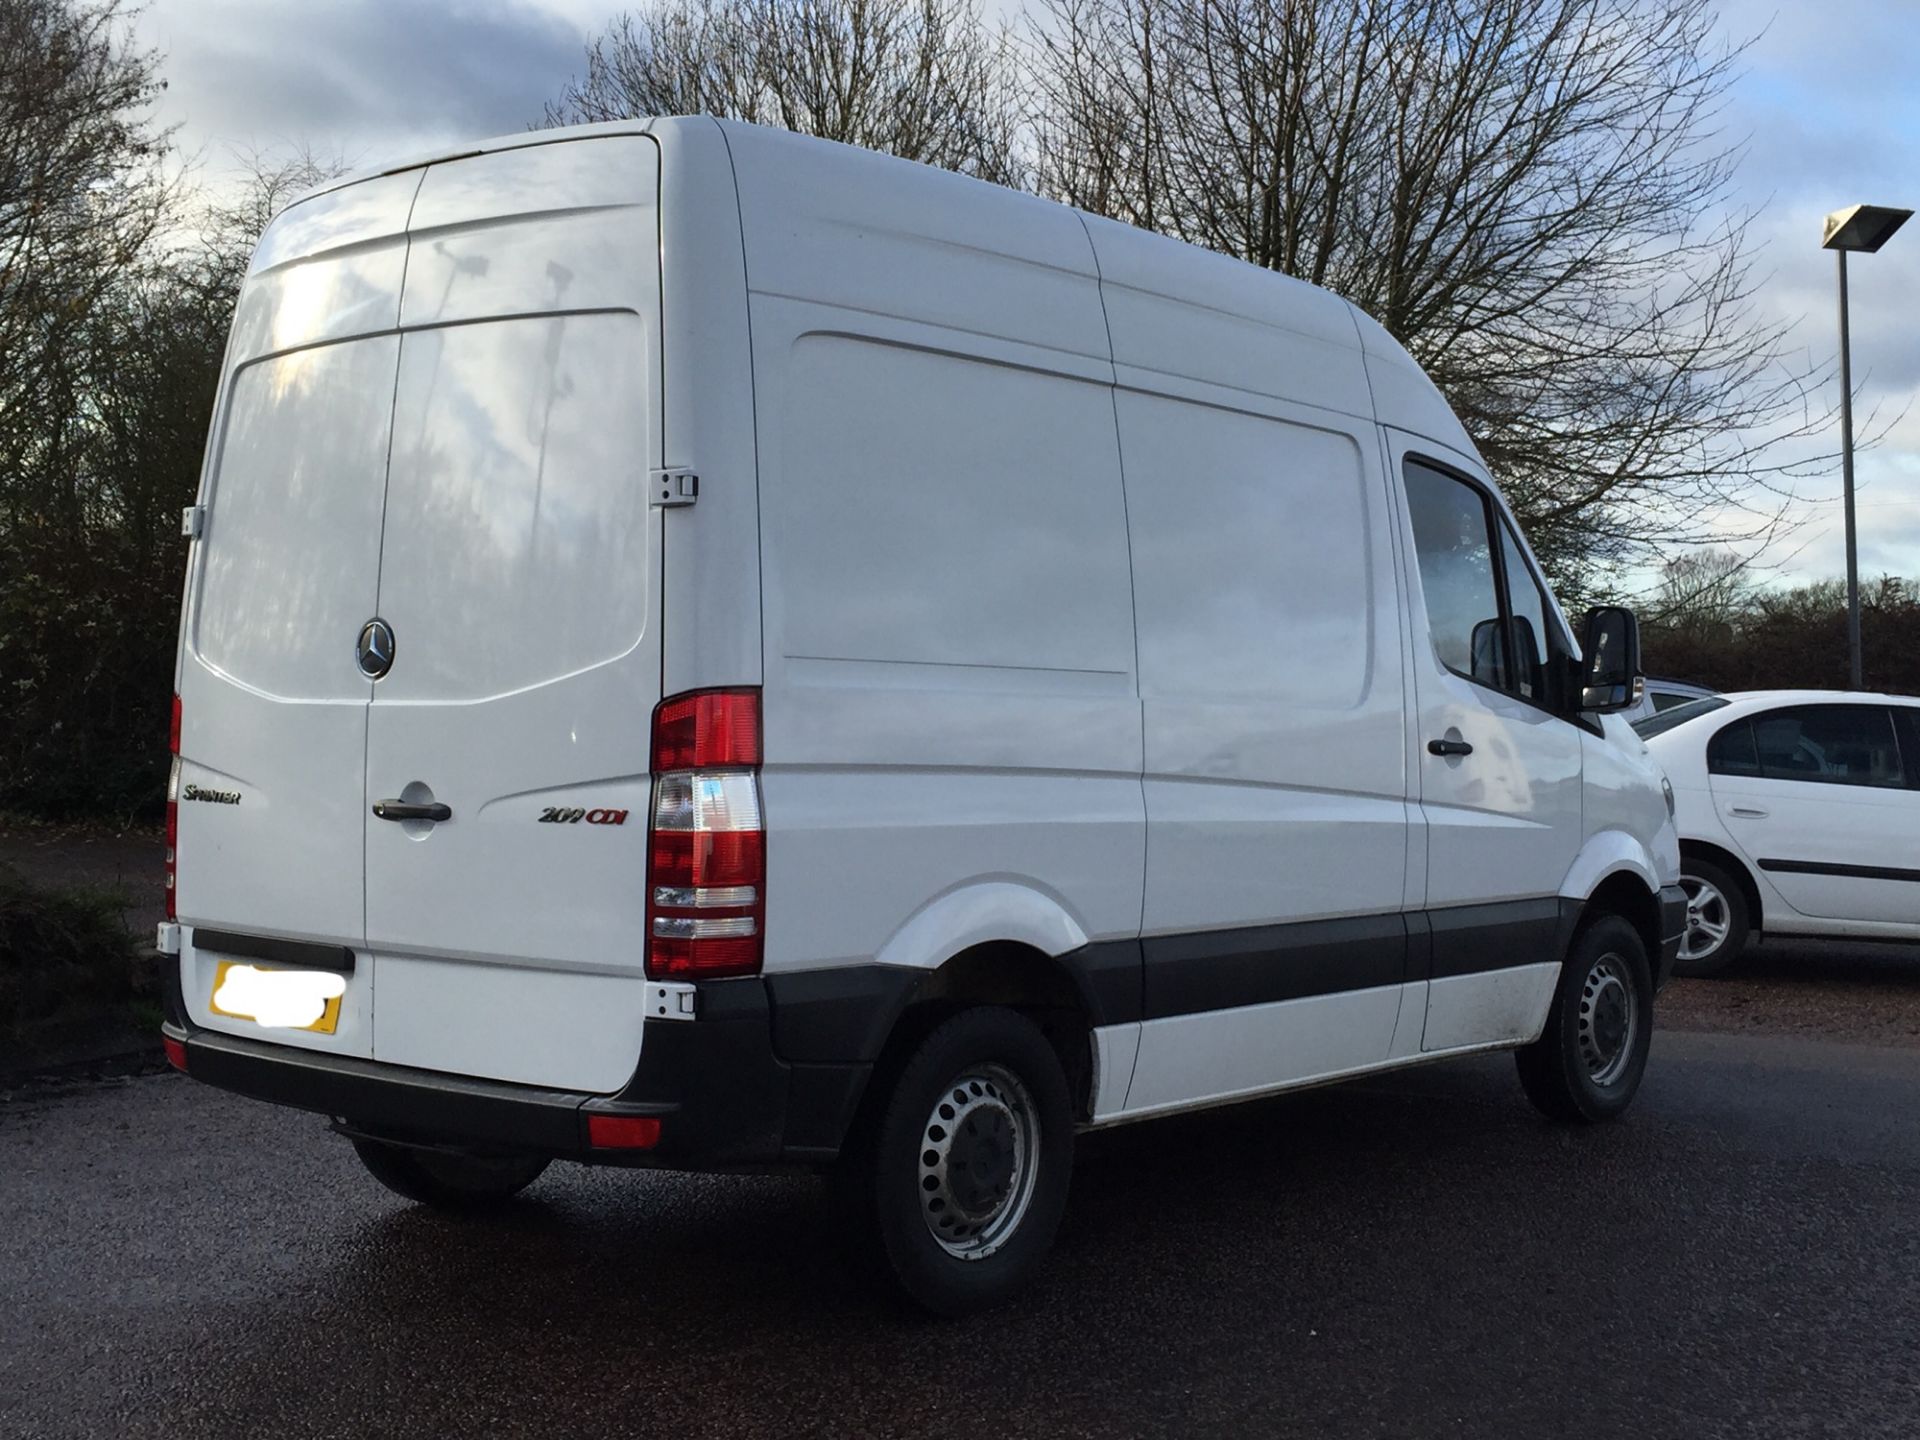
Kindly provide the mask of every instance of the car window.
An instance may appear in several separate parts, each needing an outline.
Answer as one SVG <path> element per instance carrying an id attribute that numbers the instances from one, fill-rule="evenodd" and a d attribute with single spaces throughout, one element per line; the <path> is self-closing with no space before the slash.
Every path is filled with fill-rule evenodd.
<path id="1" fill-rule="evenodd" d="M 1633 722 L 1633 729 L 1643 740 L 1664 733 L 1678 726 L 1727 706 L 1731 702 L 1721 697 L 1714 696 L 1691 699 L 1665 708 L 1659 708 L 1656 700 L 1657 714 Z"/>
<path id="2" fill-rule="evenodd" d="M 1783 708 L 1751 717 L 1752 742 L 1761 775 L 1767 778 L 1833 784 L 1904 788 L 1905 780 L 1891 715 L 1886 708 L 1872 705 L 1814 705 Z"/>
<path id="3" fill-rule="evenodd" d="M 1909 788 L 1920 790 L 1920 707 L 1896 705 L 1893 709 L 1902 757 L 1902 765 Z"/>
<path id="4" fill-rule="evenodd" d="M 1433 642 L 1440 661 L 1457 674 L 1536 704 L 1549 704 L 1550 659 L 1555 653 L 1552 606 L 1526 563 L 1522 546 L 1484 492 L 1460 478 L 1414 460 L 1407 461 L 1405 474 L 1416 554 Z"/>
<path id="5" fill-rule="evenodd" d="M 1707 752 L 1708 768 L 1711 773 L 1735 776 L 1759 776 L 1761 772 L 1751 722 L 1742 718 L 1719 731 L 1709 743 Z"/>
<path id="6" fill-rule="evenodd" d="M 1648 693 L 1656 713 L 1672 709 L 1704 697 L 1697 696 L 1689 692 L 1654 689 L 1650 687 Z"/>
<path id="7" fill-rule="evenodd" d="M 1477 490 L 1444 473 L 1410 461 L 1405 470 L 1417 559 L 1433 642 L 1443 665 L 1468 678 L 1504 689 L 1506 679 L 1505 648 L 1499 634 L 1499 597 L 1485 501 Z"/>
<path id="8" fill-rule="evenodd" d="M 1549 636 L 1549 607 L 1511 529 L 1503 520 L 1500 526 L 1503 560 L 1512 620 L 1511 679 L 1514 692 L 1537 703 L 1545 700 Z"/>

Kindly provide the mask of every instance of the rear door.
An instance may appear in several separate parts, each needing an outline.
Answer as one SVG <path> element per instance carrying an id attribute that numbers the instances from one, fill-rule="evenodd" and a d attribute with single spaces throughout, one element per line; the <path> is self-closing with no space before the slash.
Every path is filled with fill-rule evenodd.
<path id="1" fill-rule="evenodd" d="M 378 1060 L 431 1069 L 605 1093 L 630 1076 L 641 1046 L 650 714 L 659 697 L 660 510 L 649 508 L 648 470 L 661 462 L 656 148 L 646 137 L 607 137 L 472 157 L 430 167 L 415 202 L 393 393 L 391 451 L 375 612 L 392 631 L 392 666 L 372 686 L 363 805 L 367 938 L 380 988 L 371 1051 Z"/>
<path id="2" fill-rule="evenodd" d="M 194 1023 L 243 1033 L 257 1030 L 248 1018 L 210 1005 L 221 965 L 261 959 L 261 939 L 318 942 L 300 957 L 332 955 L 348 976 L 329 1029 L 275 1028 L 271 1037 L 288 1044 L 363 1056 L 371 1052 L 371 970 L 351 957 L 364 944 L 364 764 L 370 683 L 355 665 L 355 638 L 376 605 L 389 418 L 401 347 L 397 334 L 409 208 L 420 179 L 417 172 L 378 179 L 306 201 L 275 221 L 255 256 L 237 308 L 224 390 L 202 490 L 202 533 L 191 554 L 178 678 L 181 712 L 177 906 L 183 926 L 182 992 Z"/>
<path id="3" fill-rule="evenodd" d="M 1758 712 L 1720 729 L 1708 746 L 1710 785 L 1724 828 L 1796 911 L 1816 918 L 1920 925 L 1920 788 L 1915 790 L 1890 709 L 1882 703 L 1837 703 L 1787 706 Z"/>

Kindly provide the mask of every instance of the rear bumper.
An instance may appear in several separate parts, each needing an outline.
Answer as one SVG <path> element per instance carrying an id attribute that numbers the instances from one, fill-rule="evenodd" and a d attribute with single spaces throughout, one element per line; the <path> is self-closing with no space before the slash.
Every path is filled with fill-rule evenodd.
<path id="1" fill-rule="evenodd" d="M 1661 943 L 1656 957 L 1655 986 L 1657 992 L 1671 978 L 1686 929 L 1687 900 L 1683 888 L 1676 884 L 1663 887 L 1659 893 L 1659 906 Z"/>
<path id="2" fill-rule="evenodd" d="M 700 985 L 697 1020 L 648 1023 L 636 1071 L 620 1093 L 605 1096 L 479 1079 L 344 1057 L 208 1030 L 191 1023 L 181 1002 L 176 969 L 167 990 L 165 1033 L 184 1044 L 188 1076 L 237 1094 L 337 1118 L 355 1132 L 404 1142 L 537 1152 L 591 1163 L 696 1168 L 807 1165 L 834 1157 L 872 1067 L 870 1063 L 795 1065 L 775 1054 L 768 985 L 759 978 L 710 982 Z M 662 1122 L 659 1143 L 647 1150 L 594 1148 L 587 1123 L 595 1115 L 656 1117 Z"/>

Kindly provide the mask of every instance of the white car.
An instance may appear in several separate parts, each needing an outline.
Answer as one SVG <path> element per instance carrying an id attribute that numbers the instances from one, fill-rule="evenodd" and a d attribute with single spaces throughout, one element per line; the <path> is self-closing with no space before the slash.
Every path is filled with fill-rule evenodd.
<path id="1" fill-rule="evenodd" d="M 1920 940 L 1920 698 L 1828 691 L 1780 691 L 1725 694 L 1671 709 L 1635 726 L 1674 786 L 1689 922 L 1675 973 L 1697 976 L 1720 972 L 1735 961 L 1752 934 Z"/>
<path id="2" fill-rule="evenodd" d="M 404 1196 L 451 1208 L 507 1198 L 556 1157 L 604 1165 L 828 1168 L 900 1286 L 933 1310 L 968 1310 L 1012 1293 L 1052 1242 L 1080 1131 L 1479 1050 L 1515 1049 L 1527 1094 L 1555 1117 L 1594 1122 L 1623 1112 L 1645 1067 L 1655 993 L 1682 936 L 1678 846 L 1658 770 L 1622 719 L 1639 666 L 1632 615 L 1608 606 L 1569 626 L 1461 423 L 1400 344 L 1343 298 L 1249 265 L 955 174 L 765 128 L 675 118 L 520 135 L 326 187 L 272 222 L 241 292 L 190 547 L 176 684 L 168 1043 L 177 1064 L 207 1083 L 333 1116 L 375 1176 Z"/>

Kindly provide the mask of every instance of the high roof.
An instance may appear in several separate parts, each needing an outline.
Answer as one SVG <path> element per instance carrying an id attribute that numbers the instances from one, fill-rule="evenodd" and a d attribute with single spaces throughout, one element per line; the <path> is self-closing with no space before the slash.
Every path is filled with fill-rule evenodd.
<path id="1" fill-rule="evenodd" d="M 811 239 L 815 255 L 829 242 L 843 253 L 808 268 L 807 279 L 859 276 L 869 286 L 884 277 L 887 241 L 913 237 L 977 264 L 979 282 L 952 297 L 965 312 L 930 320 L 1107 359 L 1118 368 L 1178 374 L 1380 419 L 1471 456 L 1473 445 L 1444 398 L 1399 342 L 1355 305 L 1322 288 L 1244 262 L 1011 189 L 886 155 L 777 129 L 700 117 L 664 117 L 522 132 L 406 158 L 330 181 L 294 203 L 368 179 L 456 158 L 607 135 L 652 133 L 667 143 L 674 131 L 718 125 L 731 152 L 748 242 L 749 283 L 754 289 L 789 294 Z M 1045 288 L 1028 283 L 1044 270 L 1088 279 L 1105 303 L 1084 307 L 1069 286 L 1049 308 Z M 1189 342 L 1169 355 L 1164 330 L 1150 322 L 1169 300 L 1184 306 L 1193 322 L 1181 330 Z M 801 234 L 802 215 L 816 222 L 812 236 Z M 785 242 L 753 244 L 753 232 Z"/>

